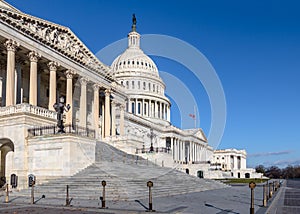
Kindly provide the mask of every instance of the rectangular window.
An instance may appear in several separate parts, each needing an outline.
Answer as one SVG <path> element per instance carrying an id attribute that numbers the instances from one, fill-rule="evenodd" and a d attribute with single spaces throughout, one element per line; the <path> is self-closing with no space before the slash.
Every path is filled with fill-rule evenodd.
<path id="1" fill-rule="evenodd" d="M 131 111 L 134 115 L 135 111 L 135 104 L 136 103 L 132 102 L 132 111 Z"/>
<path id="2" fill-rule="evenodd" d="M 141 103 L 138 103 L 138 114 L 141 114 Z"/>

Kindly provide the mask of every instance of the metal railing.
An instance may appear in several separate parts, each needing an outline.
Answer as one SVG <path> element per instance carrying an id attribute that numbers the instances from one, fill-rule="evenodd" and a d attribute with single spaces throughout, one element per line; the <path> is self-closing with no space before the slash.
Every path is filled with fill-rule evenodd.
<path id="1" fill-rule="evenodd" d="M 136 148 L 136 154 L 143 153 L 169 153 L 171 152 L 171 148 L 169 147 L 154 147 L 152 152 L 151 150 L 150 152 L 150 148 Z"/>
<path id="2" fill-rule="evenodd" d="M 69 124 L 70 125 L 66 125 L 64 129 L 64 133 L 59 133 L 59 127 L 58 129 L 57 125 L 41 126 L 28 129 L 28 135 L 29 137 L 38 136 L 50 135 L 59 134 L 72 134 L 84 137 L 95 138 L 95 130 L 83 127 L 77 125 L 73 125 Z"/>

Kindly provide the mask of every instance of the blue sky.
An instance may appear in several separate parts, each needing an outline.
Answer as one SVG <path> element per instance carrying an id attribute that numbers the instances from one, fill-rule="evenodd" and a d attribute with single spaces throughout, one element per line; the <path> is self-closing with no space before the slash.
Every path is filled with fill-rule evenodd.
<path id="1" fill-rule="evenodd" d="M 148 1 L 133 0 L 129 1 L 81 0 L 28 0 L 24 1 L 16 0 L 7 0 L 7 2 L 24 12 L 68 27 L 95 53 L 110 44 L 126 37 L 130 30 L 132 13 L 137 14 L 137 29 L 140 34 L 161 34 L 176 37 L 192 45 L 204 54 L 213 66 L 221 81 L 226 98 L 227 108 L 227 120 L 224 135 L 218 148 L 231 148 L 246 149 L 248 153 L 248 166 L 255 166 L 259 164 L 284 166 L 288 164 L 300 164 L 300 103 L 298 94 L 300 90 L 300 15 L 299 11 L 300 5 L 297 0 L 275 1 L 219 1 L 215 0 L 207 1 L 171 1 L 167 0 L 163 1 L 154 0 Z M 170 72 L 190 82 L 189 86 L 192 92 L 197 94 L 200 116 L 200 125 L 207 135 L 211 121 L 210 103 L 204 88 L 199 84 L 194 83 L 192 77 L 185 77 L 186 68 L 173 61 L 157 57 L 152 57 L 160 70 Z M 176 119 L 176 108 L 172 118 L 176 125 L 181 126 Z"/>

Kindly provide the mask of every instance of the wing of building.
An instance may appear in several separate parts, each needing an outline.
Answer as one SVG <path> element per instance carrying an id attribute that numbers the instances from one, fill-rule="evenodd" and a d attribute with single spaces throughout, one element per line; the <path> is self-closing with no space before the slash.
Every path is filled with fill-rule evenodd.
<path id="1" fill-rule="evenodd" d="M 1 0 L 0 5 L 0 130 L 1 167 L 0 175 L 3 181 L 9 180 L 11 175 L 18 176 L 20 187 L 25 187 L 28 181 L 28 175 L 33 174 L 43 180 L 64 176 L 71 176 L 95 162 L 97 155 L 97 143 L 106 142 L 130 154 L 137 154 L 159 165 L 178 169 L 200 177 L 208 177 L 209 163 L 212 159 L 213 149 L 208 144 L 206 137 L 201 129 L 182 130 L 172 125 L 170 121 L 170 109 L 171 103 L 164 93 L 166 87 L 159 75 L 157 67 L 151 58 L 144 54 L 140 47 L 140 35 L 136 30 L 135 21 L 128 36 L 128 47 L 121 55 L 116 58 L 111 66 L 103 64 L 68 27 L 63 26 L 26 14 Z"/>

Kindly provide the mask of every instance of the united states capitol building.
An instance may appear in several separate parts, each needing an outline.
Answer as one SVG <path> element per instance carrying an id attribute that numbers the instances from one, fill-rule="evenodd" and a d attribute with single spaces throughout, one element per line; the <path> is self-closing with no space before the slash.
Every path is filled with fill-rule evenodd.
<path id="1" fill-rule="evenodd" d="M 162 167 L 173 168 L 199 177 L 210 178 L 216 174 L 216 170 L 211 174 L 211 164 L 218 161 L 214 156 L 214 152 L 201 128 L 185 130 L 180 129 L 172 125 L 170 121 L 170 101 L 164 94 L 166 86 L 159 75 L 157 65 L 140 49 L 140 35 L 136 30 L 136 23 L 134 19 L 128 38 L 128 48 L 109 65 L 105 65 L 89 50 L 69 28 L 26 14 L 3 1 L 0 1 L 0 137 L 1 161 L 0 176 L 3 181 L 10 182 L 11 175 L 17 176 L 19 188 L 26 187 L 28 180 L 28 175 L 33 174 L 41 181 L 52 179 L 63 176 L 72 176 L 95 162 L 97 158 L 97 144 L 107 143 L 124 152 L 142 157 Z M 65 126 L 63 132 L 58 134 L 57 120 L 58 112 L 54 107 L 60 104 L 70 105 L 70 109 L 65 109 L 63 118 Z M 234 153 L 245 161 L 240 167 L 246 168 L 245 155 Z M 245 177 L 244 171 L 240 177 Z"/>

